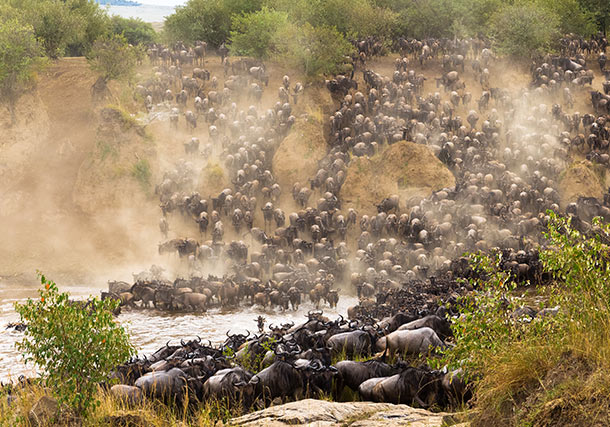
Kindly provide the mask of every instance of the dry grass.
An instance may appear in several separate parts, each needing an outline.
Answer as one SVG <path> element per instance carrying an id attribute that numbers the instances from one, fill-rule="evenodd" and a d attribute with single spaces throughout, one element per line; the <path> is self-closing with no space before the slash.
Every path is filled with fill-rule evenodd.
<path id="1" fill-rule="evenodd" d="M 566 331 L 535 340 L 513 342 L 488 359 L 485 364 L 482 378 L 477 385 L 476 410 L 473 426 L 542 426 L 607 425 L 610 418 L 610 313 L 606 307 L 600 307 L 592 298 L 587 307 L 597 315 L 588 322 L 571 322 Z"/>
<path id="2" fill-rule="evenodd" d="M 76 426 L 91 427 L 115 425 L 119 426 L 176 427 L 202 427 L 222 425 L 232 418 L 242 415 L 238 408 L 229 408 L 226 403 L 214 400 L 208 401 L 198 407 L 188 408 L 179 408 L 175 406 L 169 406 L 157 401 L 145 399 L 142 403 L 134 407 L 116 399 L 100 389 L 99 397 L 100 405 L 84 420 L 76 420 L 64 415 L 60 415 L 58 420 L 48 425 L 56 426 Z M 28 427 L 32 426 L 28 419 L 27 414 L 36 402 L 46 394 L 44 388 L 37 386 L 29 386 L 15 393 L 17 399 L 9 405 L 4 395 L 0 403 L 0 426 L 21 426 Z"/>

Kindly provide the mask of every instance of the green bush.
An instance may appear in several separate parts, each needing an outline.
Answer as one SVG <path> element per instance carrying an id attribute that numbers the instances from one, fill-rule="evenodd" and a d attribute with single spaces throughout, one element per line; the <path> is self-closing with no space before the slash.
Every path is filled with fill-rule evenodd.
<path id="1" fill-rule="evenodd" d="M 180 41 L 191 43 L 200 40 L 205 41 L 213 47 L 218 47 L 229 39 L 231 28 L 231 20 L 234 15 L 246 14 L 260 9 L 262 0 L 189 0 L 185 6 L 176 9 L 175 13 L 166 18 L 164 26 L 167 40 L 171 42 Z"/>
<path id="2" fill-rule="evenodd" d="M 52 58 L 56 58 L 64 54 L 79 56 L 85 54 L 96 39 L 109 31 L 109 19 L 106 13 L 95 0 L 0 0 L 0 4 L 8 5 L 18 10 L 25 23 L 29 24 L 34 28 L 36 36 L 48 56 Z"/>
<path id="3" fill-rule="evenodd" d="M 33 28 L 29 25 L 25 24 L 17 17 L 18 13 L 15 9 L 0 6 L 0 12 L 6 12 L 5 19 L 0 18 L 0 95 L 7 103 L 12 116 L 12 121 L 15 121 L 14 105 L 19 95 L 32 83 L 35 72 L 42 63 L 40 56 L 41 52 L 39 45 L 36 41 Z"/>
<path id="4" fill-rule="evenodd" d="M 132 167 L 131 174 L 140 184 L 144 190 L 148 190 L 150 186 L 152 174 L 150 164 L 147 159 L 138 159 Z"/>
<path id="5" fill-rule="evenodd" d="M 115 322 L 112 312 L 118 307 L 118 302 L 109 299 L 102 301 L 96 298 L 91 299 L 84 303 L 70 302 L 68 293 L 60 293 L 55 283 L 40 275 L 42 287 L 38 299 L 29 299 L 24 303 L 15 303 L 15 308 L 22 321 L 28 324 L 24 339 L 16 345 L 18 350 L 22 351 L 26 362 L 33 362 L 39 369 L 42 380 L 46 387 L 50 388 L 60 403 L 68 404 L 77 414 L 82 416 L 99 403 L 96 398 L 99 383 L 109 380 L 110 376 L 116 365 L 125 361 L 135 353 L 125 329 Z"/>
<path id="6" fill-rule="evenodd" d="M 535 0 L 535 4 L 557 15 L 559 20 L 558 24 L 561 34 L 566 34 L 570 33 L 577 34 L 587 37 L 595 33 L 596 29 L 595 16 L 593 12 L 589 11 L 583 7 L 579 0 Z"/>
<path id="7" fill-rule="evenodd" d="M 518 4 L 507 5 L 498 10 L 490 19 L 490 33 L 494 40 L 498 51 L 503 54 L 519 57 L 546 53 L 551 47 L 552 42 L 559 37 L 559 18 L 555 13 L 535 4 L 517 3 Z"/>
<path id="8" fill-rule="evenodd" d="M 146 45 L 155 42 L 157 39 L 157 35 L 151 24 L 143 22 L 141 19 L 125 18 L 116 15 L 111 18 L 111 29 L 114 34 L 123 35 L 129 44 L 134 46 L 142 44 Z"/>
<path id="9" fill-rule="evenodd" d="M 78 15 L 72 13 L 67 3 L 59 0 L 45 0 L 30 7 L 29 13 L 36 36 L 40 41 L 47 55 L 51 58 L 55 59 L 64 54 L 64 52 L 69 43 L 74 42 L 83 36 L 84 28 L 84 22 L 80 19 Z"/>
<path id="10" fill-rule="evenodd" d="M 304 71 L 311 80 L 324 75 L 329 75 L 343 71 L 344 60 L 353 52 L 353 46 L 333 27 L 314 27 L 309 24 L 305 24 L 298 28 L 294 26 L 285 27 L 277 33 L 275 43 L 278 50 L 276 55 L 278 59 L 289 65 Z"/>
<path id="11" fill-rule="evenodd" d="M 94 0 L 67 0 L 71 13 L 81 21 L 82 30 L 80 34 L 76 39 L 69 43 L 66 49 L 66 54 L 72 56 L 83 56 L 87 53 L 97 39 L 109 33 L 110 29 L 110 19 L 105 10 Z"/>
<path id="12" fill-rule="evenodd" d="M 100 78 L 105 82 L 112 80 L 119 80 L 131 77 L 135 68 L 137 58 L 134 49 L 128 45 L 124 36 L 116 34 L 101 38 L 95 41 L 87 58 L 91 68 L 96 72 L 100 74 Z"/>
<path id="13" fill-rule="evenodd" d="M 263 59 L 269 58 L 272 54 L 278 52 L 274 42 L 278 41 L 276 36 L 279 31 L 284 31 L 289 24 L 288 15 L 283 12 L 273 11 L 265 7 L 255 12 L 243 15 L 235 15 L 232 20 L 231 43 L 231 49 L 235 54 L 245 56 L 250 56 Z"/>

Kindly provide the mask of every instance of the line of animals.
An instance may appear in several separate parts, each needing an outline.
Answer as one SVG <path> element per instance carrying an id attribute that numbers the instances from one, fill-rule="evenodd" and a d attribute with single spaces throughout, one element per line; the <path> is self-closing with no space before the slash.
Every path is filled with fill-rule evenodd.
<path id="1" fill-rule="evenodd" d="M 115 375 L 121 384 L 111 386 L 110 391 L 117 398 L 133 404 L 139 403 L 143 397 L 154 398 L 183 405 L 200 403 L 210 399 L 227 400 L 231 407 L 240 405 L 244 408 L 267 405 L 277 400 L 285 401 L 325 393 L 339 399 L 347 389 L 357 392 L 362 399 L 382 402 L 405 403 L 422 407 L 445 407 L 451 403 L 455 405 L 470 398 L 471 390 L 458 371 L 446 372 L 412 367 L 394 355 L 418 356 L 445 346 L 443 340 L 452 335 L 448 322 L 439 316 L 431 315 L 416 319 L 401 312 L 377 324 L 368 324 L 357 321 L 347 321 L 341 318 L 331 321 L 319 311 L 309 313 L 307 321 L 301 325 L 286 324 L 256 335 L 227 333 L 227 340 L 217 348 L 198 339 L 174 345 L 169 343 L 148 357 L 133 359 L 118 367 Z M 332 364 L 332 359 L 342 355 L 348 358 L 373 356 L 376 351 L 378 355 L 364 362 L 345 360 Z M 396 360 L 393 364 L 387 363 L 389 359 Z"/>

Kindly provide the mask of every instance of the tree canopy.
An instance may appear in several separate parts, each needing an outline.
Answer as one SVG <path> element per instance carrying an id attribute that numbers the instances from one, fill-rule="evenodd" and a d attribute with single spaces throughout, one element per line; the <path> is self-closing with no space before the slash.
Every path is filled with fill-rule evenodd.
<path id="1" fill-rule="evenodd" d="M 126 79 L 131 76 L 135 68 L 137 58 L 133 48 L 129 46 L 125 37 L 121 35 L 114 34 L 97 39 L 94 43 L 87 58 L 91 68 L 96 72 L 99 73 L 101 78 L 105 81 Z"/>
<path id="2" fill-rule="evenodd" d="M 14 122 L 14 104 L 19 94 L 31 84 L 35 72 L 41 63 L 40 52 L 40 47 L 35 37 L 33 27 L 19 20 L 13 10 L 6 7 L 0 7 L 0 11 L 6 13 L 5 18 L 0 18 L 0 92 L 3 99 L 7 100 Z"/>

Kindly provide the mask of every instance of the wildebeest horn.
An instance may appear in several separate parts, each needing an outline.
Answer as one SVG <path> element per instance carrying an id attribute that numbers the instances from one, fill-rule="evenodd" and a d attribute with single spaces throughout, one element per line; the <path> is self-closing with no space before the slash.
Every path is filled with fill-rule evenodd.
<path id="1" fill-rule="evenodd" d="M 166 343 L 166 347 L 169 347 L 169 342 L 172 340 L 168 340 Z"/>
<path id="2" fill-rule="evenodd" d="M 247 330 L 247 335 L 244 336 L 244 338 L 248 338 L 250 335 L 250 331 Z"/>
<path id="3" fill-rule="evenodd" d="M 198 338 L 197 342 L 200 343 L 201 343 L 201 339 L 197 334 L 197 340 Z"/>
<path id="4" fill-rule="evenodd" d="M 185 344 L 183 339 L 181 339 L 180 342 L 183 347 L 187 345 Z"/>
<path id="5" fill-rule="evenodd" d="M 231 338 L 230 334 L 230 330 L 229 330 L 226 332 L 226 336 L 229 338 Z"/>

